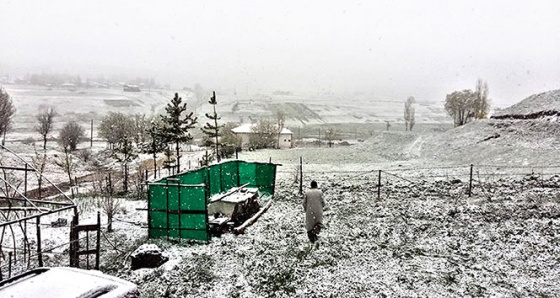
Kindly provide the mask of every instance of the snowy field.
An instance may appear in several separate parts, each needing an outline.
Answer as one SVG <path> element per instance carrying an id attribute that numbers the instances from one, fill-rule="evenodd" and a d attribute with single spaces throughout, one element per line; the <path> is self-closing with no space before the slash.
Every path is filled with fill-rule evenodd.
<path id="1" fill-rule="evenodd" d="M 126 255 L 106 246 L 107 253 L 103 259 L 103 269 L 138 284 L 145 297 L 301 297 L 360 297 L 383 296 L 391 297 L 504 296 L 556 296 L 560 291 L 556 281 L 560 276 L 558 267 L 560 218 L 560 176 L 554 176 L 541 181 L 527 176 L 517 180 L 507 179 L 483 186 L 475 185 L 472 198 L 466 195 L 466 183 L 432 182 L 414 184 L 391 180 L 385 182 L 381 199 L 376 198 L 375 176 L 355 184 L 350 176 L 333 178 L 329 175 L 317 177 L 324 191 L 328 205 L 325 215 L 325 227 L 316 246 L 309 244 L 304 229 L 304 216 L 296 185 L 285 179 L 278 181 L 274 205 L 242 236 L 227 234 L 214 239 L 207 245 L 179 241 L 149 240 L 163 247 L 171 260 L 157 269 L 128 270 Z M 133 250 L 146 231 L 136 225 L 123 222 L 111 237 L 122 251 Z M 126 217 L 137 218 L 133 212 Z"/>

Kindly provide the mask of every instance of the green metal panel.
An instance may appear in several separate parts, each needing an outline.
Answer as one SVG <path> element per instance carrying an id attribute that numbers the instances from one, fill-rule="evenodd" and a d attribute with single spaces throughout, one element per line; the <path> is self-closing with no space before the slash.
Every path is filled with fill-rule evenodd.
<path id="1" fill-rule="evenodd" d="M 244 184 L 249 183 L 249 186 L 257 186 L 256 183 L 254 175 L 255 175 L 256 165 L 255 163 L 239 162 L 239 175 L 240 185 Z"/>
<path id="2" fill-rule="evenodd" d="M 255 185 L 259 188 L 259 192 L 269 195 L 274 195 L 275 174 L 276 170 L 275 171 L 276 166 L 272 164 L 256 164 L 255 175 L 254 174 L 255 180 Z"/>
<path id="3" fill-rule="evenodd" d="M 248 183 L 250 187 L 258 187 L 261 194 L 274 195 L 276 164 L 266 163 L 251 163 L 236 160 L 222 163 L 161 179 L 149 185 L 149 237 L 170 237 L 208 241 L 210 237 L 207 228 L 207 200 L 213 195 L 225 192 L 232 188 Z M 168 178 L 174 178 L 180 181 L 173 181 Z"/>
<path id="4" fill-rule="evenodd" d="M 181 188 L 181 210 L 206 210 L 206 199 L 205 190 L 203 186 L 197 187 Z"/>
<path id="5" fill-rule="evenodd" d="M 178 176 L 179 179 L 182 184 L 199 184 L 206 183 L 206 168 L 203 168 L 198 170 L 186 172 L 179 175 Z"/>
<path id="6" fill-rule="evenodd" d="M 222 182 L 222 187 L 224 191 L 226 191 L 234 187 L 238 187 L 240 185 L 239 182 L 239 176 L 238 169 L 239 161 L 231 161 L 233 162 L 229 162 L 221 164 L 222 172 L 221 180 Z"/>
<path id="7" fill-rule="evenodd" d="M 222 173 L 221 168 L 221 164 L 217 164 L 219 165 L 214 165 L 209 167 L 209 176 L 210 196 L 223 192 L 222 185 L 221 176 Z"/>
<path id="8" fill-rule="evenodd" d="M 166 207 L 166 190 L 165 186 L 159 185 L 151 185 L 149 186 L 150 198 L 149 205 L 149 209 L 165 209 Z"/>

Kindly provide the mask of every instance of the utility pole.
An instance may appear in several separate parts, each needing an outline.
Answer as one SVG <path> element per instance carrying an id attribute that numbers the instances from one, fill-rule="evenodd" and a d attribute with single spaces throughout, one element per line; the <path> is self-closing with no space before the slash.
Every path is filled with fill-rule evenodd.
<path id="1" fill-rule="evenodd" d="M 92 148 L 93 140 L 93 119 L 91 119 L 90 134 L 90 148 Z"/>

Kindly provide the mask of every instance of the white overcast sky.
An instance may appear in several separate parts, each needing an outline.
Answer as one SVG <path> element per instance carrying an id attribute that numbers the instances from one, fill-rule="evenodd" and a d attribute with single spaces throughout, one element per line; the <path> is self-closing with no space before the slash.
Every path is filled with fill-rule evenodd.
<path id="1" fill-rule="evenodd" d="M 295 92 L 312 92 L 330 91 L 338 93 L 369 92 L 377 96 L 400 100 L 412 95 L 421 100 L 444 100 L 446 94 L 459 89 L 474 88 L 477 77 L 488 81 L 491 97 L 499 105 L 514 103 L 534 93 L 560 88 L 560 1 L 324 1 L 156 1 L 0 0 L 0 74 L 35 72 L 67 72 L 87 76 L 121 74 L 155 78 L 160 83 L 170 82 L 174 87 L 191 86 L 197 82 L 210 89 L 248 90 L 252 92 L 267 92 L 277 90 L 291 90 Z"/>

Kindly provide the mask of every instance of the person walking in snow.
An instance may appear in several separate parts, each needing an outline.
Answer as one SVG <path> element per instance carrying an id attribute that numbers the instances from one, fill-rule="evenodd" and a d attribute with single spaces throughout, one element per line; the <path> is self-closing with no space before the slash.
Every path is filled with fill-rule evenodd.
<path id="1" fill-rule="evenodd" d="M 307 234 L 311 243 L 313 243 L 318 239 L 318 235 L 322 227 L 323 217 L 323 209 L 325 205 L 325 200 L 324 200 L 322 191 L 319 189 L 316 181 L 311 181 L 311 189 L 306 192 L 303 199 L 303 207 L 306 214 L 306 226 Z"/>

